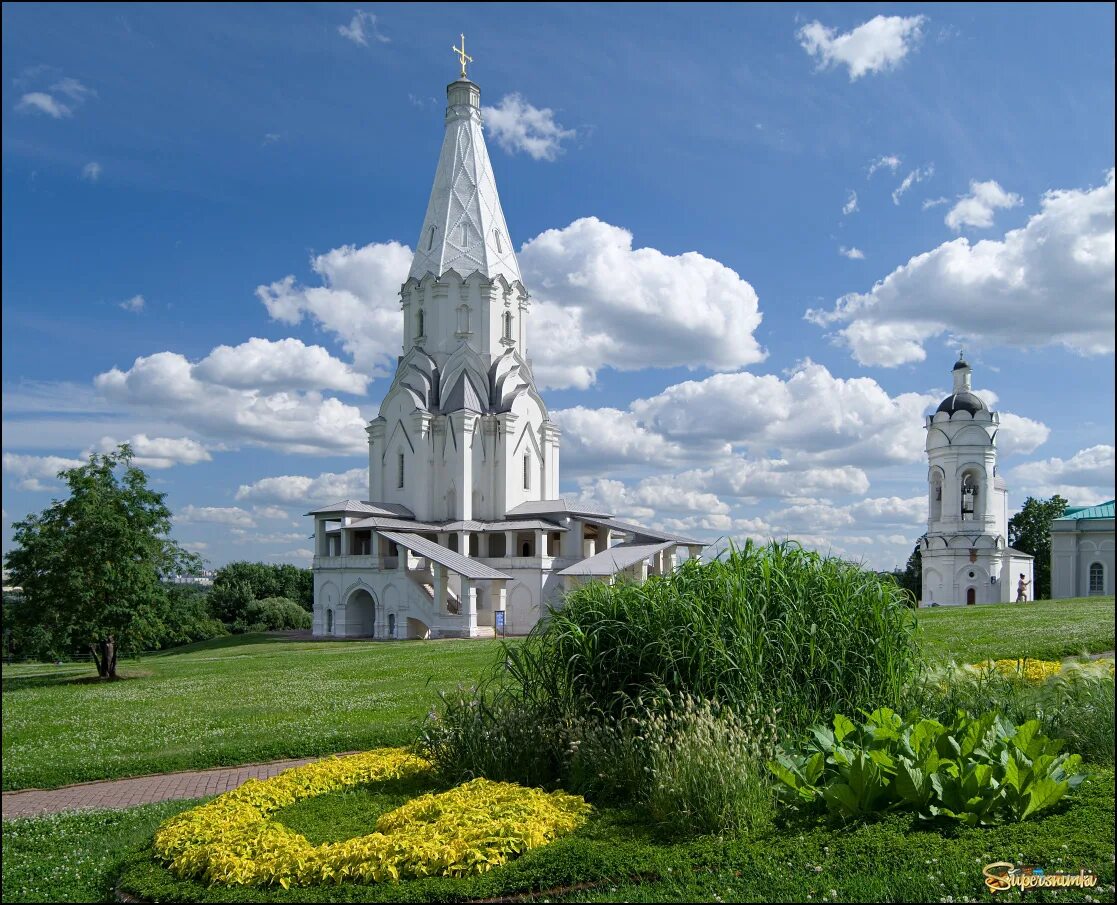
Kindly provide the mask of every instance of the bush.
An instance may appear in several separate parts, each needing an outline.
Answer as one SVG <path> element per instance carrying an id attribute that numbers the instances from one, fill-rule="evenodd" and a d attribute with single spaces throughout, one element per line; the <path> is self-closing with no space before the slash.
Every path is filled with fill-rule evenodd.
<path id="1" fill-rule="evenodd" d="M 313 571 L 288 564 L 273 564 L 246 562 L 234 562 L 222 567 L 215 573 L 211 596 L 214 613 L 228 625 L 243 620 L 244 610 L 251 601 L 277 597 L 282 597 L 296 601 L 304 610 L 311 613 L 313 604 Z"/>
<path id="2" fill-rule="evenodd" d="M 1042 736 L 1038 720 L 1015 726 L 993 712 L 976 719 L 960 712 L 949 725 L 922 718 L 905 721 L 888 708 L 875 711 L 860 725 L 841 715 L 834 716 L 832 730 L 824 726 L 812 727 L 813 739 L 802 752 L 782 751 L 770 765 L 786 802 L 810 807 L 824 805 L 831 814 L 846 820 L 894 809 L 913 810 L 922 820 L 953 819 L 970 826 L 986 825 L 1002 819 L 1020 821 L 1054 806 L 1086 777 L 1077 772 L 1082 759 L 1079 754 L 1059 754 L 1063 742 Z"/>
<path id="3" fill-rule="evenodd" d="M 187 585 L 168 585 L 166 589 L 166 597 L 158 609 L 157 623 L 153 628 L 154 648 L 166 648 L 206 640 L 228 634 L 228 630 L 222 622 L 213 615 L 209 605 L 208 594 L 203 588 Z"/>
<path id="4" fill-rule="evenodd" d="M 803 728 L 838 711 L 899 702 L 905 683 L 914 673 L 917 664 L 913 617 L 904 592 L 891 581 L 852 564 L 805 550 L 793 542 L 758 546 L 749 542 L 708 563 L 690 559 L 672 574 L 639 584 L 592 583 L 575 590 L 519 648 L 508 649 L 509 677 L 517 692 L 532 700 L 552 698 L 576 711 L 597 708 L 616 714 L 641 693 L 662 689 L 725 703 L 742 712 L 752 708 L 777 708 L 785 725 Z"/>
<path id="5" fill-rule="evenodd" d="M 892 580 L 788 543 L 757 546 L 749 542 L 711 562 L 688 561 L 674 573 L 639 584 L 589 584 L 576 590 L 519 645 L 504 647 L 505 660 L 481 689 L 443 698 L 442 713 L 428 724 L 421 745 L 446 779 L 455 782 L 476 776 L 535 785 L 559 784 L 593 797 L 641 801 L 662 820 L 674 812 L 681 824 L 706 828 L 755 822 L 763 795 L 753 762 L 769 730 L 757 715 L 779 713 L 783 728 L 795 732 L 840 709 L 856 711 L 880 700 L 897 705 L 917 666 L 913 619 L 905 593 Z M 728 784 L 724 799 L 699 800 L 720 784 Z M 734 773 L 725 746 L 749 765 Z"/>
<path id="6" fill-rule="evenodd" d="M 247 604 L 241 616 L 233 626 L 235 632 L 307 629 L 312 628 L 312 616 L 293 600 L 280 597 L 273 597 L 260 600 L 254 600 Z"/>
<path id="7" fill-rule="evenodd" d="M 444 714 L 429 721 L 423 736 L 423 752 L 437 764 L 442 779 L 451 784 L 478 776 L 536 786 L 559 786 L 597 801 L 637 805 L 649 821 L 672 833 L 683 835 L 759 830 L 771 820 L 772 794 L 766 766 L 775 749 L 775 723 L 772 714 L 737 714 L 729 707 L 684 694 L 642 696 L 622 717 L 605 714 L 550 720 L 524 700 L 503 695 L 491 700 L 460 691 L 444 698 Z"/>

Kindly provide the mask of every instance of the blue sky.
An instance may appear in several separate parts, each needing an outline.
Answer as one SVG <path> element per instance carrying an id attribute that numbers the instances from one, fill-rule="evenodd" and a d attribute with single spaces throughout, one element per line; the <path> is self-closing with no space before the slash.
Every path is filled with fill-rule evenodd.
<path id="1" fill-rule="evenodd" d="M 132 439 L 177 514 L 175 534 L 216 564 L 244 557 L 305 562 L 308 507 L 360 492 L 362 421 L 375 416 L 399 342 L 396 291 L 425 208 L 442 136 L 445 85 L 458 71 L 449 45 L 465 30 L 506 217 L 535 303 L 528 344 L 549 405 L 563 429 L 563 492 L 598 500 L 622 514 L 716 538 L 788 534 L 885 568 L 904 561 L 925 520 L 921 415 L 945 393 L 959 343 L 1003 416 L 1001 463 L 1013 504 L 1058 491 L 1083 504 L 1113 497 L 1114 14 L 1112 5 L 500 5 L 92 5 L 16 4 L 3 7 L 3 525 L 50 502 L 56 469 L 111 440 Z"/>

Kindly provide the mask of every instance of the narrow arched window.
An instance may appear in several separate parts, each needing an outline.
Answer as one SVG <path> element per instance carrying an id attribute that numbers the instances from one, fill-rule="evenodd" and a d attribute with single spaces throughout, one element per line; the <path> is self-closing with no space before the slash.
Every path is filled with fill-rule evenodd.
<path id="1" fill-rule="evenodd" d="M 334 614 L 332 608 L 326 610 L 326 630 L 327 634 L 333 634 L 334 628 Z"/>
<path id="2" fill-rule="evenodd" d="M 531 470 L 531 457 L 530 453 L 524 454 L 523 463 L 523 480 L 524 490 L 531 490 L 530 474 Z"/>
<path id="3" fill-rule="evenodd" d="M 503 334 L 505 340 L 512 340 L 512 316 L 510 312 L 505 312 L 503 316 Z"/>
<path id="4" fill-rule="evenodd" d="M 395 614 L 388 614 L 388 634 L 390 638 L 395 638 L 396 634 L 396 618 Z"/>
<path id="5" fill-rule="evenodd" d="M 496 249 L 499 254 L 503 254 L 503 249 L 502 244 L 501 233 L 499 229 L 493 229 L 493 236 Z"/>
<path id="6" fill-rule="evenodd" d="M 401 489 L 404 488 L 405 474 L 405 459 L 403 451 L 398 453 L 397 468 L 397 488 Z"/>
<path id="7" fill-rule="evenodd" d="M 423 309 L 419 309 L 417 315 L 417 329 L 416 336 L 421 338 L 425 336 L 425 314 Z"/>
<path id="8" fill-rule="evenodd" d="M 1095 562 L 1090 565 L 1088 574 L 1089 580 L 1088 584 L 1090 596 L 1104 595 L 1105 591 L 1105 576 L 1103 563 Z"/>
<path id="9" fill-rule="evenodd" d="M 429 231 L 428 246 L 428 251 L 433 250 L 433 244 L 435 235 L 436 227 L 431 226 Z"/>

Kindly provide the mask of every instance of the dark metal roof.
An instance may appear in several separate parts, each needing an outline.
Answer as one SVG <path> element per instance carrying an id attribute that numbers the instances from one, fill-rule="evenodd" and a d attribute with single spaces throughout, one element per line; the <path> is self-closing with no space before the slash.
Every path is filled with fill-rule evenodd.
<path id="1" fill-rule="evenodd" d="M 964 358 L 960 358 L 954 365 L 952 370 L 959 370 L 964 369 L 970 367 Z"/>
<path id="2" fill-rule="evenodd" d="M 961 392 L 946 397 L 939 405 L 937 411 L 952 414 L 959 411 L 966 411 L 972 415 L 987 410 L 985 403 L 977 396 L 970 392 Z"/>

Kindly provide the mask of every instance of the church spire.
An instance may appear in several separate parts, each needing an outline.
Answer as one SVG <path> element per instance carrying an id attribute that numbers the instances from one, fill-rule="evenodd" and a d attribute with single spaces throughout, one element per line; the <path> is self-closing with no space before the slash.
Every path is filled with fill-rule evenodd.
<path id="1" fill-rule="evenodd" d="M 481 127 L 480 88 L 465 75 L 465 64 L 473 59 L 465 54 L 463 37 L 461 48 L 454 48 L 461 62 L 462 76 L 447 86 L 446 130 L 432 189 L 409 276 L 421 280 L 429 273 L 438 278 L 451 269 L 464 278 L 476 271 L 489 280 L 501 275 L 510 283 L 521 281 L 520 272 L 504 217 Z"/>

